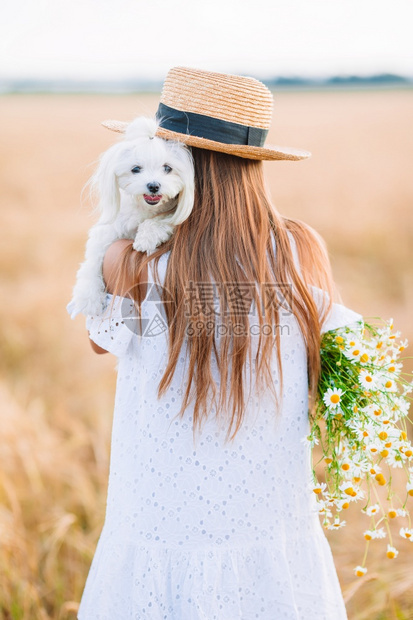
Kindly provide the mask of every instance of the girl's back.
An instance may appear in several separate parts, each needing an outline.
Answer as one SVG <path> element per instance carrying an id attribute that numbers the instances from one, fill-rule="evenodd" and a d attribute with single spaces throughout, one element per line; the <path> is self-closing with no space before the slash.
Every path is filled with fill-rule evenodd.
<path id="1" fill-rule="evenodd" d="M 213 403 L 199 433 L 193 434 L 193 405 L 188 407 L 183 417 L 178 416 L 187 382 L 188 361 L 183 347 L 171 385 L 161 399 L 157 399 L 157 388 L 168 361 L 168 335 L 159 287 L 154 283 L 153 262 L 149 263 L 147 296 L 142 305 L 142 337 L 131 301 L 117 296 L 109 318 L 90 317 L 88 323 L 91 339 L 119 357 L 118 379 L 113 428 L 110 475 L 106 519 L 79 613 L 79 618 L 265 618 L 345 619 L 344 607 L 337 606 L 341 596 L 329 548 L 319 522 L 315 498 L 311 491 L 310 447 L 303 440 L 308 433 L 308 388 L 305 344 L 295 316 L 285 309 L 279 325 L 283 379 L 283 393 L 278 414 L 270 390 L 259 393 L 254 388 L 255 364 L 246 363 L 247 408 L 244 422 L 232 441 L 227 441 L 227 419 L 223 416 L 216 418 Z M 330 329 L 351 320 L 357 316 L 335 305 L 329 323 Z M 164 282 L 170 252 L 162 254 L 158 267 L 160 284 Z M 253 311 L 249 313 L 253 347 L 257 345 L 259 326 Z M 213 355 L 210 370 L 219 389 L 220 375 Z M 271 369 L 275 385 L 279 385 L 277 362 L 274 354 Z"/>

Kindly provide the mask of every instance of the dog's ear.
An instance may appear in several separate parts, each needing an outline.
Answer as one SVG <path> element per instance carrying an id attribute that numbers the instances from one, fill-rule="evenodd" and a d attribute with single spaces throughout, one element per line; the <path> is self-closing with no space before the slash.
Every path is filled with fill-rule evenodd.
<path id="1" fill-rule="evenodd" d="M 104 223 L 111 223 L 115 219 L 120 207 L 120 192 L 115 171 L 119 154 L 124 148 L 124 144 L 118 143 L 109 148 L 100 158 L 98 167 L 91 180 L 92 187 L 97 193 L 99 198 L 98 209 L 101 214 L 101 221 Z"/>
<path id="2" fill-rule="evenodd" d="M 180 175 L 184 183 L 184 187 L 178 196 L 178 203 L 174 213 L 166 218 L 169 223 L 175 226 L 184 222 L 188 218 L 192 211 L 194 203 L 194 169 L 192 157 L 189 151 L 185 151 L 180 155 L 184 155 L 180 163 L 179 170 Z"/>
<path id="3" fill-rule="evenodd" d="M 194 203 L 194 185 L 193 180 L 190 184 L 185 185 L 178 197 L 178 203 L 176 208 L 172 216 L 168 221 L 171 224 L 175 226 L 184 222 L 189 216 L 192 211 Z"/>

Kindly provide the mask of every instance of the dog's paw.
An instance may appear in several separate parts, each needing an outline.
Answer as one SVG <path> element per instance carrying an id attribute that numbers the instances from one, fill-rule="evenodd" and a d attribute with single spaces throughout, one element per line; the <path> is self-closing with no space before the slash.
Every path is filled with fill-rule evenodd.
<path id="1" fill-rule="evenodd" d="M 85 297 L 74 296 L 67 306 L 67 310 L 73 320 L 78 314 L 83 314 L 87 316 L 101 315 L 106 307 L 106 296 L 103 292 L 96 295 Z"/>
<path id="2" fill-rule="evenodd" d="M 160 245 L 169 239 L 173 232 L 173 228 L 170 224 L 164 223 L 158 220 L 147 219 L 139 225 L 137 233 L 134 240 L 133 247 L 136 251 L 147 252 L 147 255 L 151 253 Z"/>

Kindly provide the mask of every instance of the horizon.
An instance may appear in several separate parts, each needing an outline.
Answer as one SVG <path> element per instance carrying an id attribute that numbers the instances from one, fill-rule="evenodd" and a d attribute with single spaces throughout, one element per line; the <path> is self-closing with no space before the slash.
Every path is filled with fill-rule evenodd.
<path id="1" fill-rule="evenodd" d="M 69 93 L 121 94 L 151 92 L 161 92 L 163 80 L 151 80 L 139 78 L 127 77 L 120 79 L 101 79 L 41 78 L 25 77 L 4 79 L 0 78 L 0 95 L 12 94 L 49 93 Z M 389 73 L 377 73 L 369 75 L 331 75 L 323 77 L 292 75 L 276 75 L 260 79 L 270 88 L 276 88 L 280 90 L 307 88 L 323 89 L 328 88 L 399 88 L 397 87 L 408 88 L 413 85 L 413 76 Z"/>

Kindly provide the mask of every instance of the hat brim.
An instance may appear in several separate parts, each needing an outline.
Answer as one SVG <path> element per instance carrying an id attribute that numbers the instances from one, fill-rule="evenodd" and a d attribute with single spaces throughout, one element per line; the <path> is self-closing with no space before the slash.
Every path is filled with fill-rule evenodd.
<path id="1" fill-rule="evenodd" d="M 226 153 L 248 159 L 259 160 L 283 160 L 298 161 L 310 157 L 311 153 L 304 150 L 289 147 L 273 146 L 259 147 L 247 145 L 229 144 L 222 143 L 192 135 L 179 133 L 160 127 L 157 128 L 156 135 L 164 139 L 182 142 L 187 145 L 214 151 Z M 120 133 L 124 133 L 129 123 L 121 121 L 111 120 L 102 122 L 103 126 L 113 131 Z"/>

